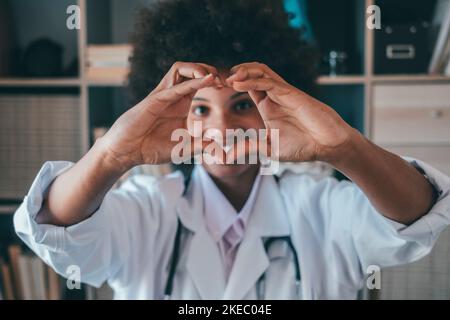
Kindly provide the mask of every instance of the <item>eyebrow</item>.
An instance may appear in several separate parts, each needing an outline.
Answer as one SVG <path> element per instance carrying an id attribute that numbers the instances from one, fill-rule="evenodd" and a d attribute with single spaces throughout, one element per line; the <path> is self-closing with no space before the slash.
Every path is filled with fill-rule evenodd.
<path id="1" fill-rule="evenodd" d="M 234 94 L 228 99 L 231 100 L 232 100 L 240 96 L 245 95 L 248 93 L 246 92 L 239 92 Z"/>
<path id="2" fill-rule="evenodd" d="M 247 94 L 247 92 L 239 92 L 234 94 L 228 99 L 231 100 L 238 98 L 240 96 Z M 208 101 L 210 100 L 203 98 L 199 97 L 195 97 L 191 100 L 202 101 Z"/>

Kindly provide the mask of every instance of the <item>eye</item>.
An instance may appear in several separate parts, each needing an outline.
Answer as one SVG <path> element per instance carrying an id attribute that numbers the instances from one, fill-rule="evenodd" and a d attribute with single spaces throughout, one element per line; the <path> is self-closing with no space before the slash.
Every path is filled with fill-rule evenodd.
<path id="1" fill-rule="evenodd" d="M 201 106 L 197 106 L 193 108 L 193 113 L 198 116 L 204 116 L 208 113 L 209 109 L 208 107 L 200 105 Z"/>
<path id="2" fill-rule="evenodd" d="M 233 106 L 233 109 L 236 111 L 244 111 L 249 109 L 253 107 L 253 103 L 250 101 L 248 100 L 244 100 L 237 103 Z"/>

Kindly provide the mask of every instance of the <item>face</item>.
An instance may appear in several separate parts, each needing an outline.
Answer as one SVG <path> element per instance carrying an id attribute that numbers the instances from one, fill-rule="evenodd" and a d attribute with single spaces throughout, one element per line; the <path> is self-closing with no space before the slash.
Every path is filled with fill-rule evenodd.
<path id="1" fill-rule="evenodd" d="M 226 129 L 243 129 L 244 131 L 251 128 L 257 129 L 264 128 L 264 124 L 256 106 L 247 93 L 237 92 L 228 87 L 219 88 L 214 87 L 200 89 L 194 96 L 188 118 L 188 126 L 192 126 L 193 121 L 201 121 L 203 133 L 209 129 L 218 129 L 224 138 Z M 215 164 L 209 165 L 203 162 L 203 167 L 213 176 L 217 178 L 223 178 L 239 176 L 258 166 L 257 164 Z M 220 76 L 224 82 L 229 73 L 222 72 Z"/>

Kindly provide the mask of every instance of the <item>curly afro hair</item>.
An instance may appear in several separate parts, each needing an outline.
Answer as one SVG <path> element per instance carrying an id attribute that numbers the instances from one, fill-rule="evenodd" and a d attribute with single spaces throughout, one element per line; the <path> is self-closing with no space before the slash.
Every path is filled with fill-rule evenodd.
<path id="1" fill-rule="evenodd" d="M 159 82 L 175 61 L 203 62 L 212 65 L 219 69 L 226 70 L 237 64 L 254 61 L 266 64 L 291 84 L 309 93 L 313 90 L 316 76 L 317 50 L 303 39 L 302 31 L 289 26 L 289 15 L 284 9 L 282 0 L 164 0 L 155 2 L 139 11 L 131 40 L 134 50 L 131 60 L 131 68 L 129 82 L 130 103 L 134 104 L 143 99 Z"/>

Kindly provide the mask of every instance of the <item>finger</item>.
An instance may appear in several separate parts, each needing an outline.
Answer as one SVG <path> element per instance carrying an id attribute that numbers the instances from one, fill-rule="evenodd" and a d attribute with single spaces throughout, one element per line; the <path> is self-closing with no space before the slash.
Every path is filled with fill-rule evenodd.
<path id="1" fill-rule="evenodd" d="M 251 78 L 260 78 L 267 77 L 265 78 L 271 77 L 266 73 L 265 73 L 263 69 L 255 67 L 241 67 L 236 70 L 236 72 L 229 76 L 226 80 L 227 85 L 232 86 L 233 81 L 243 81 L 247 80 Z"/>
<path id="2" fill-rule="evenodd" d="M 189 161 L 194 158 L 201 157 L 203 156 L 203 152 L 210 144 L 215 142 L 210 141 L 206 141 L 201 138 L 203 137 L 195 137 L 191 136 L 191 139 L 184 140 L 184 143 L 182 147 L 176 155 L 181 161 L 185 163 Z"/>
<path id="3" fill-rule="evenodd" d="M 237 71 L 237 69 L 241 68 L 242 67 L 254 67 L 259 65 L 261 63 L 257 62 L 245 62 L 247 63 L 243 63 L 233 66 L 230 70 L 230 72 L 233 73 Z"/>
<path id="4" fill-rule="evenodd" d="M 219 73 L 217 69 L 213 66 L 203 63 L 195 63 L 200 66 L 201 66 L 207 70 L 208 70 L 208 72 L 214 75 L 218 75 Z"/>
<path id="5" fill-rule="evenodd" d="M 220 77 L 219 74 L 218 70 L 213 66 L 206 64 L 202 63 L 198 63 L 198 65 L 202 66 L 207 69 L 209 73 L 213 74 L 215 77 L 215 82 L 216 86 L 220 88 L 224 86 Z"/>
<path id="6" fill-rule="evenodd" d="M 192 159 L 202 152 L 202 143 L 201 138 L 195 138 L 190 135 L 190 139 L 185 136 L 184 135 L 180 141 L 172 140 L 175 142 L 174 146 L 171 151 L 171 161 L 177 164 L 186 163 L 191 163 Z"/>
<path id="7" fill-rule="evenodd" d="M 210 86 L 214 85 L 214 77 L 212 74 L 208 74 L 206 77 L 198 79 L 192 79 L 178 84 L 170 88 L 161 91 L 148 98 L 159 102 L 165 104 L 169 102 L 175 102 L 186 96 L 192 96 L 198 90 Z"/>
<path id="8" fill-rule="evenodd" d="M 270 77 L 271 77 L 278 81 L 286 83 L 286 81 L 279 75 L 268 66 L 265 64 L 257 62 L 250 62 L 248 63 L 243 63 L 235 66 L 230 70 L 232 74 L 233 73 L 237 72 L 237 70 L 243 67 L 248 68 L 256 68 L 261 70 Z"/>
<path id="9" fill-rule="evenodd" d="M 176 77 L 178 77 L 172 82 L 172 86 L 178 83 L 182 80 L 182 78 L 192 79 L 196 79 L 205 77 L 208 73 L 212 73 L 209 70 L 201 66 L 193 64 L 189 64 L 187 65 L 183 65 L 178 68 L 175 72 Z"/>
<path id="10" fill-rule="evenodd" d="M 203 141 L 202 146 L 202 150 L 196 149 L 196 156 L 200 158 L 204 163 L 209 164 L 226 164 L 226 155 L 225 151 L 221 145 L 221 144 L 214 140 L 207 139 Z"/>
<path id="11" fill-rule="evenodd" d="M 248 93 L 250 97 L 257 106 L 267 95 L 264 91 L 249 90 Z"/>
<path id="12" fill-rule="evenodd" d="M 203 152 L 205 149 L 206 148 L 212 144 L 216 144 L 217 143 L 213 140 L 206 140 L 201 136 L 199 137 L 191 137 L 191 142 L 193 146 L 193 148 L 191 148 L 191 156 L 197 156 L 203 154 Z"/>
<path id="13" fill-rule="evenodd" d="M 233 89 L 239 92 L 260 91 L 264 91 L 271 97 L 282 96 L 290 93 L 290 89 L 283 83 L 280 83 L 270 78 L 260 78 L 258 79 L 250 79 L 245 81 L 239 82 L 237 81 L 233 83 Z"/>
<path id="14" fill-rule="evenodd" d="M 246 138 L 238 139 L 226 152 L 226 164 L 257 164 L 258 142 L 258 137 L 250 137 Z"/>
<path id="15" fill-rule="evenodd" d="M 190 144 L 189 148 L 183 148 L 182 157 L 186 160 L 190 160 L 191 158 L 195 158 L 199 161 L 203 161 L 209 164 L 257 164 L 261 157 L 267 158 L 269 155 L 267 151 L 267 144 L 268 142 L 266 137 L 236 137 L 237 141 L 233 139 L 231 144 L 224 144 L 224 141 L 218 141 L 212 138 L 205 138 L 205 136 L 195 137 L 191 135 Z"/>
<path id="16" fill-rule="evenodd" d="M 297 108 L 296 103 L 297 99 L 294 97 L 296 92 L 292 88 L 292 87 L 284 83 L 280 83 L 270 78 L 263 78 L 259 79 L 253 79 L 242 82 L 233 82 L 233 90 L 240 92 L 249 92 L 251 98 L 255 101 L 258 108 L 263 119 L 267 118 L 265 108 L 271 104 L 267 104 L 270 100 L 279 105 L 290 108 Z M 251 91 L 262 92 L 264 94 L 250 94 Z"/>
<path id="17" fill-rule="evenodd" d="M 155 93 L 171 87 L 184 81 L 188 79 L 199 79 L 204 77 L 210 73 L 216 75 L 218 74 L 210 71 L 210 69 L 205 67 L 204 65 L 190 62 L 175 62 L 166 74 L 152 93 Z"/>

